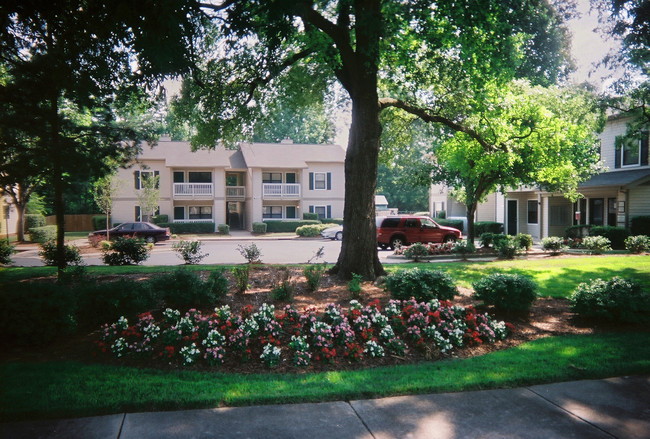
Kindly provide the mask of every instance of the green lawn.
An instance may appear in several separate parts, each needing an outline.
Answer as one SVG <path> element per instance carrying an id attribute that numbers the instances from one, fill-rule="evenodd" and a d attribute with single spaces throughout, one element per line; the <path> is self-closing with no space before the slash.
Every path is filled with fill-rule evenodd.
<path id="1" fill-rule="evenodd" d="M 209 407 L 357 399 L 393 395 L 459 391 L 520 386 L 570 380 L 650 373 L 650 333 L 622 333 L 544 338 L 518 347 L 473 358 L 358 370 L 300 374 L 231 374 L 188 371 L 166 372 L 114 366 L 92 365 L 69 362 L 39 363 L 7 363 L 0 366 L 0 420 L 76 417 L 125 412 L 201 408 Z"/>

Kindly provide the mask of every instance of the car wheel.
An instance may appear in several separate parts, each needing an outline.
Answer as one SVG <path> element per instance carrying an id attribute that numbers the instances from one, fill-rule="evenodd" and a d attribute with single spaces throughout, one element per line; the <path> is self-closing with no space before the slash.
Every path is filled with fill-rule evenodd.
<path id="1" fill-rule="evenodd" d="M 343 236 L 342 232 L 337 232 L 335 236 L 335 240 L 341 241 L 342 240 L 342 236 Z"/>
<path id="2" fill-rule="evenodd" d="M 156 238 L 152 236 L 148 236 L 148 238 L 147 236 L 145 240 L 146 242 L 147 243 L 156 243 Z"/>
<path id="3" fill-rule="evenodd" d="M 444 243 L 452 243 L 456 242 L 456 237 L 452 235 L 451 235 L 444 237 Z"/>
<path id="4" fill-rule="evenodd" d="M 401 237 L 395 237 L 391 239 L 390 245 L 392 250 L 394 250 L 397 248 L 399 248 L 406 244 L 405 240 Z"/>

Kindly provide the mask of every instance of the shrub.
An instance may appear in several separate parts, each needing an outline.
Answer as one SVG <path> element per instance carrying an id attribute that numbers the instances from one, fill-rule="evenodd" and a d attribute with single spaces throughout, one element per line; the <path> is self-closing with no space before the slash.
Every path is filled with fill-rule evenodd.
<path id="1" fill-rule="evenodd" d="M 250 266 L 246 265 L 245 266 L 241 266 L 233 268 L 232 273 L 235 279 L 237 290 L 240 293 L 244 293 L 249 287 L 249 280 Z"/>
<path id="2" fill-rule="evenodd" d="M 545 251 L 549 251 L 553 254 L 558 254 L 567 248 L 566 247 L 562 238 L 558 237 L 547 237 L 542 239 L 542 249 Z"/>
<path id="3" fill-rule="evenodd" d="M 321 224 L 321 222 L 317 220 L 274 220 L 264 222 L 267 226 L 267 232 L 273 233 L 286 232 L 291 232 L 295 233 L 297 228 L 303 226 L 308 225 L 312 225 Z"/>
<path id="4" fill-rule="evenodd" d="M 582 238 L 589 235 L 589 231 L 592 225 L 574 225 L 566 228 L 564 233 L 564 237 L 572 239 Z"/>
<path id="5" fill-rule="evenodd" d="M 525 312 L 529 311 L 532 304 L 537 297 L 537 285 L 530 279 L 522 275 L 502 274 L 496 273 L 483 278 L 473 284 L 476 298 L 483 301 L 487 305 L 493 305 L 497 310 L 505 312 Z"/>
<path id="6" fill-rule="evenodd" d="M 633 281 L 619 277 L 615 277 L 610 280 L 595 279 L 588 283 L 581 283 L 570 296 L 571 307 L 574 312 L 587 319 L 602 319 L 609 322 L 634 323 L 645 324 L 650 316 L 650 295 L 642 291 L 641 286 Z"/>
<path id="7" fill-rule="evenodd" d="M 102 230 L 106 229 L 107 223 L 106 219 L 106 215 L 94 215 L 96 216 L 92 216 L 92 224 L 93 230 Z M 109 223 L 110 225 L 110 220 Z"/>
<path id="8" fill-rule="evenodd" d="M 320 286 L 321 280 L 326 268 L 326 264 L 318 264 L 314 265 L 309 265 L 303 268 L 303 273 L 306 277 L 308 289 L 313 292 L 317 291 Z"/>
<path id="9" fill-rule="evenodd" d="M 303 219 L 306 220 L 318 220 L 318 214 L 316 213 L 306 212 L 304 213 L 303 214 Z"/>
<path id="10" fill-rule="evenodd" d="M 46 219 L 43 215 L 37 214 L 24 214 L 24 228 L 25 232 L 29 233 L 31 229 L 35 228 L 46 227 Z"/>
<path id="11" fill-rule="evenodd" d="M 504 236 L 505 239 L 500 239 L 498 243 L 494 244 L 500 258 L 507 259 L 513 259 L 517 254 L 521 252 L 521 247 L 519 246 L 519 242 L 517 238 L 509 235 L 498 235 L 500 236 Z"/>
<path id="12" fill-rule="evenodd" d="M 146 260 L 149 256 L 149 250 L 142 240 L 134 238 L 122 237 L 117 237 L 115 241 L 113 241 L 111 246 L 107 249 L 102 248 L 103 257 L 103 262 L 108 265 L 115 266 L 136 264 L 136 265 Z"/>
<path id="13" fill-rule="evenodd" d="M 185 264 L 198 264 L 203 259 L 208 256 L 208 254 L 201 253 L 201 247 L 203 243 L 199 241 L 187 241 L 181 240 L 181 241 L 172 245 L 173 250 L 184 260 Z"/>
<path id="14" fill-rule="evenodd" d="M 650 235 L 650 216 L 635 216 L 630 219 L 630 230 L 632 235 Z"/>
<path id="15" fill-rule="evenodd" d="M 492 244 L 493 246 L 494 238 L 495 234 L 490 232 L 485 232 L 481 234 L 479 238 L 481 242 L 482 247 L 486 248 L 491 246 Z"/>
<path id="16" fill-rule="evenodd" d="M 57 247 L 55 242 L 52 240 L 40 245 L 42 250 L 38 252 L 43 261 L 46 266 L 58 266 L 57 251 Z M 64 267 L 71 266 L 78 266 L 84 264 L 78 248 L 72 245 L 64 245 Z"/>
<path id="17" fill-rule="evenodd" d="M 105 283 L 85 282 L 75 287 L 75 292 L 78 298 L 78 317 L 80 326 L 87 328 L 96 327 L 102 324 L 117 320 L 121 315 L 133 320 L 138 314 L 156 307 L 159 298 L 152 288 L 150 282 L 141 282 L 129 279 L 118 279 L 120 280 Z"/>
<path id="18" fill-rule="evenodd" d="M 12 263 L 11 255 L 16 253 L 15 247 L 7 240 L 0 240 L 0 264 L 7 265 Z"/>
<path id="19" fill-rule="evenodd" d="M 416 262 L 421 258 L 429 254 L 428 247 L 423 244 L 418 242 L 408 247 L 403 249 L 403 254 L 407 259 L 411 259 Z"/>
<path id="20" fill-rule="evenodd" d="M 464 224 L 462 220 L 439 219 L 438 219 L 436 221 L 439 225 L 444 226 L 456 228 L 462 232 L 464 229 Z"/>
<path id="21" fill-rule="evenodd" d="M 511 235 L 498 234 L 494 234 L 492 240 L 492 247 L 495 248 L 503 241 L 507 241 Z"/>
<path id="22" fill-rule="evenodd" d="M 385 285 L 393 298 L 402 300 L 406 300 L 412 297 L 419 301 L 428 301 L 434 298 L 441 300 L 449 300 L 453 299 L 457 292 L 453 279 L 447 274 L 439 270 L 422 270 L 415 268 L 407 270 L 399 270 L 387 276 Z"/>
<path id="23" fill-rule="evenodd" d="M 218 232 L 223 235 L 229 235 L 230 233 L 230 226 L 226 224 L 219 224 L 217 227 Z"/>
<path id="24" fill-rule="evenodd" d="M 261 257 L 262 255 L 260 250 L 254 242 L 249 245 L 245 246 L 242 244 L 238 245 L 237 249 L 242 256 L 246 259 L 249 264 L 257 263 L 261 263 Z"/>
<path id="25" fill-rule="evenodd" d="M 59 336 L 68 335 L 74 332 L 76 328 L 75 312 L 76 306 L 75 296 L 65 286 L 55 283 L 35 282 L 13 283 L 9 288 L 6 284 L 0 290 L 0 332 L 2 336 L 0 343 L 15 345 L 43 346 Z"/>
<path id="26" fill-rule="evenodd" d="M 342 225 L 343 223 L 343 219 L 341 218 L 324 218 L 320 220 L 323 224 L 330 224 Z"/>
<path id="27" fill-rule="evenodd" d="M 594 254 L 602 254 L 603 252 L 611 250 L 610 241 L 609 239 L 602 236 L 589 236 L 584 238 L 582 242 L 582 246 L 589 251 Z"/>
<path id="28" fill-rule="evenodd" d="M 37 243 L 44 243 L 48 241 L 56 239 L 57 226 L 53 225 L 49 225 L 51 226 L 35 227 L 29 230 L 30 241 Z"/>
<path id="29" fill-rule="evenodd" d="M 476 252 L 476 249 L 473 243 L 464 240 L 455 243 L 452 250 L 453 252 L 461 255 L 464 260 L 468 255 Z"/>
<path id="30" fill-rule="evenodd" d="M 625 239 L 625 245 L 627 250 L 633 253 L 639 253 L 650 252 L 650 237 L 643 235 L 636 236 L 631 236 Z"/>
<path id="31" fill-rule="evenodd" d="M 155 277 L 151 280 L 152 288 L 164 301 L 166 306 L 175 309 L 185 309 L 212 306 L 216 301 L 216 296 L 209 281 L 205 283 L 198 274 L 183 268 L 179 268 L 170 273 Z"/>
<path id="32" fill-rule="evenodd" d="M 352 299 L 357 300 L 360 298 L 360 294 L 362 290 L 362 282 L 363 278 L 360 274 L 352 273 L 352 279 L 348 282 L 347 287 L 348 290 L 351 294 Z"/>
<path id="33" fill-rule="evenodd" d="M 519 247 L 526 250 L 527 251 L 531 249 L 533 245 L 533 239 L 531 235 L 527 234 L 520 233 L 515 236 L 515 238 Z"/>
<path id="34" fill-rule="evenodd" d="M 254 222 L 253 225 L 253 233 L 255 233 L 262 234 L 267 233 L 267 223 L 261 222 Z"/>
<path id="35" fill-rule="evenodd" d="M 158 214 L 160 215 L 156 215 L 151 218 L 151 222 L 157 225 L 168 223 L 169 223 L 169 216 L 166 214 Z"/>
<path id="36" fill-rule="evenodd" d="M 446 219 L 446 211 L 444 210 L 442 210 L 437 213 L 437 218 L 440 219 Z"/>
<path id="37" fill-rule="evenodd" d="M 319 236 L 322 231 L 327 228 L 332 227 L 331 224 L 315 224 L 311 225 L 306 225 L 296 228 L 295 232 L 298 236 L 307 237 L 315 237 Z"/>
<path id="38" fill-rule="evenodd" d="M 479 236 L 484 233 L 488 233 L 499 234 L 503 233 L 504 227 L 503 223 L 486 221 L 482 221 L 480 222 L 476 222 L 474 225 L 475 236 Z"/>
<path id="39" fill-rule="evenodd" d="M 225 269 L 221 268 L 210 272 L 208 281 L 210 285 L 212 292 L 217 300 L 223 299 L 228 293 L 229 283 L 227 279 L 224 274 Z"/>
<path id="40" fill-rule="evenodd" d="M 158 226 L 165 228 L 169 228 L 171 233 L 178 234 L 205 234 L 214 233 L 215 229 L 215 223 L 211 222 L 183 223 L 179 223 L 176 222 L 172 223 L 159 223 Z"/>
<path id="41" fill-rule="evenodd" d="M 589 231 L 590 236 L 601 236 L 606 238 L 610 240 L 611 247 L 615 249 L 624 249 L 625 245 L 624 240 L 629 236 L 629 232 L 625 228 L 621 227 L 605 226 L 592 226 Z"/>
<path id="42" fill-rule="evenodd" d="M 274 300 L 281 301 L 285 301 L 292 302 L 295 289 L 295 282 L 290 280 L 290 272 L 288 267 L 281 267 L 279 270 L 279 278 L 275 279 L 271 291 Z"/>

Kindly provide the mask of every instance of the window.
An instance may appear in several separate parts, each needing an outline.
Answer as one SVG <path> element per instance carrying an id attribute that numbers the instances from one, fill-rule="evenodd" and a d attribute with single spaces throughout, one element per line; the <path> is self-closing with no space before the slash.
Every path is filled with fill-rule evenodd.
<path id="1" fill-rule="evenodd" d="M 174 171 L 173 174 L 173 182 L 176 183 L 184 183 L 184 172 L 182 171 Z"/>
<path id="2" fill-rule="evenodd" d="M 318 219 L 322 219 L 326 218 L 327 212 L 327 210 L 326 206 L 314 206 L 314 214 L 315 212 L 318 216 Z"/>
<path id="3" fill-rule="evenodd" d="M 282 206 L 263 206 L 263 218 L 270 218 L 281 219 L 282 217 Z"/>
<path id="4" fill-rule="evenodd" d="M 239 186 L 238 181 L 238 176 L 234 174 L 227 174 L 226 177 L 226 186 Z"/>
<path id="5" fill-rule="evenodd" d="M 325 190 L 326 188 L 326 174 L 324 173 L 314 173 L 314 189 L 317 190 Z"/>
<path id="6" fill-rule="evenodd" d="M 185 218 L 185 208 L 182 206 L 177 206 L 175 207 L 174 208 L 174 220 L 184 220 Z"/>
<path id="7" fill-rule="evenodd" d="M 622 149 L 622 162 L 623 166 L 632 166 L 640 164 L 640 158 L 641 140 L 623 144 Z"/>
<path id="8" fill-rule="evenodd" d="M 528 200 L 527 206 L 528 220 L 528 224 L 537 224 L 538 222 L 538 201 L 536 200 Z"/>
<path id="9" fill-rule="evenodd" d="M 296 206 L 286 206 L 285 211 L 286 213 L 284 218 L 293 219 L 297 218 L 297 211 Z"/>
<path id="10" fill-rule="evenodd" d="M 189 220 L 206 219 L 212 219 L 212 206 L 189 206 Z"/>
<path id="11" fill-rule="evenodd" d="M 141 190 L 144 185 L 143 183 L 148 179 L 159 176 L 159 171 L 134 171 L 134 186 L 136 190 Z M 156 189 L 159 185 L 159 182 L 156 183 Z"/>
<path id="12" fill-rule="evenodd" d="M 211 183 L 212 181 L 212 173 L 210 172 L 189 172 L 188 175 L 188 181 L 191 183 Z"/>
<path id="13" fill-rule="evenodd" d="M 287 172 L 285 176 L 285 182 L 289 184 L 291 184 L 296 183 L 296 174 L 293 172 Z"/>
<path id="14" fill-rule="evenodd" d="M 282 183 L 282 173 L 262 172 L 262 177 L 263 183 Z"/>

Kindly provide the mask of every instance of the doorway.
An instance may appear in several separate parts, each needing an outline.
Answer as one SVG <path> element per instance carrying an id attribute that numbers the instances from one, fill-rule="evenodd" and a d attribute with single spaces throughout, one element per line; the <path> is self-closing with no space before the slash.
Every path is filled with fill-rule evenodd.
<path id="1" fill-rule="evenodd" d="M 508 235 L 515 236 L 518 232 L 518 200 L 507 200 L 507 211 L 506 215 L 507 219 L 506 231 Z"/>
<path id="2" fill-rule="evenodd" d="M 589 224 L 596 226 L 604 226 L 604 198 L 590 198 L 589 201 L 589 206 L 590 210 L 589 215 Z"/>

